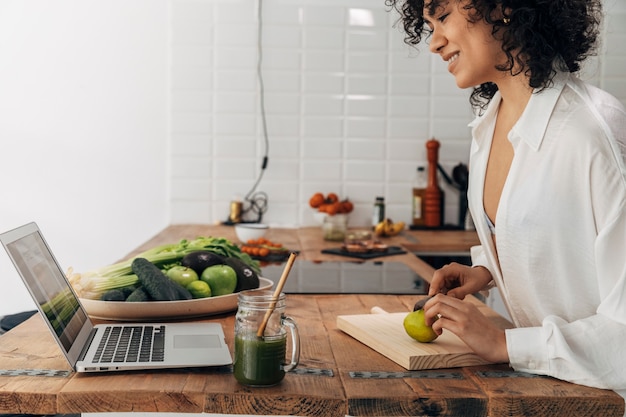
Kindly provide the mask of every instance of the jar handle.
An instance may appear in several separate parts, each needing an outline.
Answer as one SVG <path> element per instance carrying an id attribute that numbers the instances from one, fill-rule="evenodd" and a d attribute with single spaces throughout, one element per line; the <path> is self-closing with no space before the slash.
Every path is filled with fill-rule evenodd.
<path id="1" fill-rule="evenodd" d="M 297 326 L 295 322 L 292 318 L 287 316 L 283 316 L 281 320 L 282 324 L 289 328 L 291 335 L 292 347 L 291 362 L 283 365 L 282 368 L 286 373 L 296 368 L 299 362 L 300 352 L 300 342 L 298 330 Z"/>

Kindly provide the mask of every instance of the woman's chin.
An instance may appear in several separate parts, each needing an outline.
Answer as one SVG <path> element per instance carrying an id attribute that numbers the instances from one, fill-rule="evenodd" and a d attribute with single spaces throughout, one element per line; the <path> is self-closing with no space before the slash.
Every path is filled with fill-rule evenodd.
<path id="1" fill-rule="evenodd" d="M 465 89 L 473 87 L 477 86 L 475 85 L 480 85 L 480 83 L 476 84 L 476 83 L 469 82 L 468 80 L 461 77 L 459 77 L 455 76 L 455 79 L 457 87 L 461 89 Z"/>

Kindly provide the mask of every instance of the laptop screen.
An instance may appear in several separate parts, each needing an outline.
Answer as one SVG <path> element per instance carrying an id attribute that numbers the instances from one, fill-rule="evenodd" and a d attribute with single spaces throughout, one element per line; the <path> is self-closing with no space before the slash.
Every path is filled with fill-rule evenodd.
<path id="1" fill-rule="evenodd" d="M 66 353 L 69 352 L 79 333 L 88 318 L 85 312 L 81 307 L 77 298 L 38 230 L 34 230 L 25 235 L 5 244 L 8 252 L 25 282 L 34 299 L 39 305 L 41 311 L 49 323 L 50 327 L 57 336 Z"/>

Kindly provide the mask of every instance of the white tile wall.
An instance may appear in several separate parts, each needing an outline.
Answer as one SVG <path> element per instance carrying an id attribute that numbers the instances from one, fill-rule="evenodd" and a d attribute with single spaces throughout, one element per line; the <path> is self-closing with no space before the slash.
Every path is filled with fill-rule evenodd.
<path id="1" fill-rule="evenodd" d="M 248 194 L 258 176 L 264 151 L 257 65 L 258 32 L 257 1 L 262 1 L 262 69 L 269 140 L 269 163 L 257 190 L 268 193 L 269 205 L 264 220 L 272 224 L 291 225 L 315 224 L 307 202 L 315 191 L 334 192 L 351 198 L 355 204 L 351 225 L 368 225 L 374 198 L 378 195 L 386 196 L 388 217 L 408 221 L 410 216 L 410 184 L 417 165 L 425 162 L 424 143 L 433 136 L 441 141 L 440 162 L 449 171 L 459 162 L 467 163 L 469 144 L 468 122 L 473 118 L 468 101 L 469 91 L 460 91 L 440 60 L 432 58 L 424 45 L 417 51 L 406 46 L 395 14 L 387 11 L 382 0 L 171 0 L 171 121 L 171 214 L 173 223 L 225 221 L 231 198 Z M 609 0 L 604 44 L 599 58 L 593 61 L 586 77 L 626 102 L 626 11 L 620 1 Z M 446 186 L 446 221 L 457 222 L 458 193 Z"/>

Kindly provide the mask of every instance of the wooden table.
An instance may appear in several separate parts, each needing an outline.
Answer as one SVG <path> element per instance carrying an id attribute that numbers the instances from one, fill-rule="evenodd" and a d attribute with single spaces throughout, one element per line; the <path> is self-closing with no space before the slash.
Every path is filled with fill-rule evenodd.
<path id="1" fill-rule="evenodd" d="M 433 371 L 420 371 L 415 378 L 371 379 L 353 378 L 350 371 L 405 371 L 400 366 L 337 329 L 335 320 L 338 315 L 367 313 L 374 304 L 388 311 L 406 311 L 414 304 L 415 296 L 377 295 L 306 295 L 290 294 L 287 298 L 287 312 L 298 321 L 302 342 L 300 373 L 289 373 L 280 385 L 268 388 L 248 388 L 237 383 L 228 369 L 187 369 L 95 375 L 74 374 L 51 376 L 0 376 L 0 412 L 38 414 L 97 412 L 170 412 L 326 416 L 362 415 L 369 416 L 437 415 L 442 416 L 623 416 L 624 400 L 614 392 L 579 386 L 547 377 L 536 377 L 515 373 L 505 365 L 458 368 Z M 70 370 L 40 318 L 36 315 L 0 338 L 0 369 L 18 369 Z M 267 238 L 279 240 L 306 259 L 331 260 L 332 256 L 320 256 L 320 248 L 334 245 L 316 236 L 316 230 L 271 230 Z M 227 235 L 233 230 L 196 226 L 177 226 L 168 228 L 141 247 L 138 251 L 155 244 L 200 235 Z M 234 314 L 226 314 L 205 319 L 223 324 L 229 346 L 233 347 Z M 429 278 L 433 270 L 412 255 L 406 254 L 392 257 L 404 260 L 422 276 Z M 506 326 L 507 322 L 483 305 L 482 309 L 501 325 Z M 401 243 L 405 237 L 394 238 L 394 243 Z"/>

